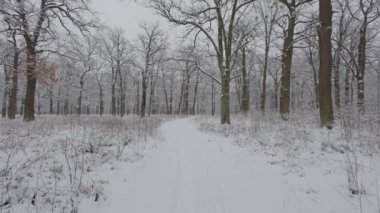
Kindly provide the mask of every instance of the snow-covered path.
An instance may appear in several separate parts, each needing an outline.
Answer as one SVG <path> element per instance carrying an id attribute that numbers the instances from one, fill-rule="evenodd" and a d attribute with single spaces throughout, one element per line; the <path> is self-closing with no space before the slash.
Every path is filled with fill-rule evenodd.
<path id="1" fill-rule="evenodd" d="M 108 212 L 117 213 L 209 213 L 242 213 L 263 212 L 267 213 L 290 212 L 352 212 L 352 205 L 339 205 L 344 198 L 338 198 L 337 206 L 333 204 L 326 206 L 331 198 L 327 195 L 320 200 L 316 200 L 306 196 L 313 196 L 313 189 L 299 194 L 299 189 L 291 186 L 284 177 L 283 170 L 279 167 L 271 165 L 263 158 L 251 156 L 246 150 L 233 145 L 223 137 L 204 134 L 197 129 L 190 119 L 182 119 L 166 123 L 162 128 L 165 142 L 149 153 L 139 162 L 122 166 L 115 176 L 109 179 L 109 184 L 106 188 L 107 200 L 99 202 L 87 200 L 82 203 L 79 209 L 79 213 L 104 213 Z M 331 185 L 326 184 L 326 189 L 322 186 L 320 190 L 331 191 Z M 324 179 L 318 180 L 323 185 Z M 318 174 L 314 179 L 319 178 Z"/>

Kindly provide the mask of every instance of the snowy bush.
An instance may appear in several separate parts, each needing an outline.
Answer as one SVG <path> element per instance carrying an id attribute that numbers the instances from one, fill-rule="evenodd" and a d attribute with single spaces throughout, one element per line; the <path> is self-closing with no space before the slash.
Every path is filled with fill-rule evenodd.
<path id="1" fill-rule="evenodd" d="M 162 121 L 160 117 L 142 118 L 130 116 L 125 118 L 89 116 L 78 117 L 74 116 L 65 117 L 47 116 L 42 116 L 35 122 L 26 123 L 19 121 L 0 120 L 0 212 L 75 212 L 78 204 L 83 197 L 92 197 L 96 200 L 101 196 L 104 180 L 95 180 L 91 178 L 91 173 L 105 163 L 120 160 L 134 160 L 138 159 L 146 141 L 150 137 L 157 136 L 159 126 Z"/>
<path id="2" fill-rule="evenodd" d="M 206 132 L 220 134 L 231 138 L 238 146 L 247 147 L 256 155 L 261 153 L 275 158 L 268 163 L 282 166 L 288 171 L 284 173 L 291 173 L 301 176 L 305 175 L 304 169 L 314 166 L 322 167 L 325 173 L 339 173 L 347 182 L 345 189 L 348 196 L 354 195 L 358 195 L 359 203 L 363 194 L 376 194 L 375 183 L 377 170 L 376 163 L 371 163 L 378 159 L 380 136 L 379 130 L 380 124 L 378 117 L 369 114 L 365 116 L 360 116 L 350 111 L 342 112 L 336 120 L 334 128 L 330 130 L 320 128 L 318 115 L 311 112 L 290 116 L 288 121 L 283 121 L 277 114 L 269 113 L 264 116 L 260 113 L 255 113 L 248 116 L 238 116 L 232 122 L 232 126 L 220 125 L 218 119 L 209 117 L 198 117 L 197 121 L 201 130 Z"/>

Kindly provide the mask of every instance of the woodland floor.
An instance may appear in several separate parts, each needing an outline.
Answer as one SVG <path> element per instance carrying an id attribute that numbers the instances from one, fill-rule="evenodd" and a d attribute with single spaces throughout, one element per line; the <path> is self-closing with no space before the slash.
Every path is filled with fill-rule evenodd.
<path id="1" fill-rule="evenodd" d="M 364 187 L 362 194 L 354 195 L 349 192 L 347 185 L 347 155 L 336 150 L 322 151 L 318 143 L 318 151 L 309 150 L 292 156 L 288 153 L 278 154 L 269 153 L 265 151 L 235 143 L 233 138 L 201 131 L 196 120 L 187 118 L 173 120 L 163 124 L 160 129 L 160 142 L 154 146 L 144 151 L 144 157 L 137 161 L 120 162 L 115 164 L 107 164 L 94 171 L 93 177 L 107 180 L 103 195 L 96 203 L 93 197 L 83 200 L 79 206 L 79 213 L 99 213 L 103 212 L 122 213 L 128 212 L 133 213 L 244 213 L 260 212 L 267 213 L 333 213 L 380 212 L 378 183 L 380 175 L 379 160 L 378 156 L 361 158 L 358 176 L 359 185 Z"/>

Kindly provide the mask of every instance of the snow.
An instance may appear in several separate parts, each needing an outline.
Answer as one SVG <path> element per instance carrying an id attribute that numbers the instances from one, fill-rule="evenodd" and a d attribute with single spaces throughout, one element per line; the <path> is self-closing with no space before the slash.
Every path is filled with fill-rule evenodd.
<path id="1" fill-rule="evenodd" d="M 148 119 L 141 119 L 135 115 L 122 118 L 111 116 L 44 116 L 38 116 L 35 122 L 22 122 L 22 118 L 13 121 L 6 119 L 0 119 L 0 213 L 14 213 L 30 212 L 47 213 L 58 212 L 63 213 L 76 211 L 78 203 L 86 197 L 103 196 L 103 185 L 107 184 L 107 179 L 93 178 L 99 172 L 103 165 L 111 164 L 115 162 L 126 161 L 136 161 L 142 157 L 142 151 L 155 145 L 153 138 L 159 136 L 157 130 L 161 121 L 161 117 L 153 116 Z"/>
<path id="2" fill-rule="evenodd" d="M 227 137 L 216 134 L 209 134 L 199 130 L 198 125 L 194 120 L 188 118 L 170 121 L 161 126 L 162 142 L 153 148 L 146 150 L 142 159 L 134 162 L 123 162 L 116 165 L 108 165 L 98 171 L 94 178 L 106 179 L 109 183 L 104 186 L 104 196 L 96 203 L 93 198 L 82 201 L 79 207 L 79 213 L 114 212 L 149 213 L 153 212 L 162 213 L 250 213 L 254 212 L 277 213 L 314 213 L 326 212 L 330 213 L 378 212 L 380 208 L 377 183 L 380 176 L 380 169 L 375 163 L 378 159 L 366 158 L 361 162 L 366 169 L 361 178 L 366 185 L 366 195 L 351 195 L 347 189 L 347 174 L 345 170 L 344 154 L 321 154 L 320 158 L 314 158 L 309 161 L 305 158 L 301 165 L 293 159 L 284 159 L 276 155 L 269 155 L 263 152 L 258 152 L 244 146 L 238 146 L 234 141 L 234 137 Z"/>

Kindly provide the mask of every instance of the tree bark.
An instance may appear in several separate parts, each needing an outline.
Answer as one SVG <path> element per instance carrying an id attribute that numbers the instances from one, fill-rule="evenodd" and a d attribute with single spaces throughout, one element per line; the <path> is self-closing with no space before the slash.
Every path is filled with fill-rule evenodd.
<path id="1" fill-rule="evenodd" d="M 339 21 L 339 32 L 337 44 L 337 48 L 335 52 L 334 59 L 335 64 L 334 65 L 334 88 L 335 106 L 337 111 L 339 112 L 341 107 L 341 100 L 340 91 L 341 93 L 340 84 L 340 73 L 341 57 L 341 53 L 343 49 L 344 28 L 344 14 L 342 14 Z"/>
<path id="2" fill-rule="evenodd" d="M 23 120 L 26 121 L 33 121 L 35 118 L 35 97 L 37 81 L 36 76 L 35 70 L 36 64 L 36 55 L 35 46 L 34 46 L 28 42 L 27 43 L 27 61 L 26 59 L 27 67 L 27 80 L 26 87 L 24 111 L 24 115 Z"/>
<path id="3" fill-rule="evenodd" d="M 174 74 L 171 78 L 170 90 L 169 105 L 169 114 L 173 114 L 173 95 L 174 79 Z"/>
<path id="4" fill-rule="evenodd" d="M 242 81 L 242 90 L 241 107 L 241 112 L 243 113 L 247 113 L 249 110 L 249 81 L 247 73 L 246 64 L 246 47 L 243 47 L 241 53 L 242 51 L 242 62 L 241 60 L 242 65 L 241 69 Z"/>
<path id="5" fill-rule="evenodd" d="M 199 78 L 199 72 L 197 72 L 196 76 L 196 80 L 194 90 L 193 104 L 192 109 L 192 115 L 195 115 L 196 113 L 196 105 L 198 92 Z"/>
<path id="6" fill-rule="evenodd" d="M 80 92 L 78 98 L 77 114 L 80 115 L 82 114 L 82 99 L 83 93 L 84 83 L 83 78 L 81 78 L 80 83 Z"/>
<path id="7" fill-rule="evenodd" d="M 112 67 L 111 74 L 112 81 L 111 84 L 111 113 L 114 117 L 116 114 L 116 85 L 115 87 L 116 81 L 116 76 L 115 72 L 114 67 Z"/>
<path id="8" fill-rule="evenodd" d="M 332 128 L 332 126 L 334 119 L 331 89 L 332 58 L 331 42 L 332 26 L 332 11 L 331 0 L 319 0 L 319 20 L 320 26 L 318 30 L 319 42 L 320 69 L 319 72 L 319 91 L 320 119 L 322 127 Z"/>
<path id="9" fill-rule="evenodd" d="M 291 73 L 293 53 L 294 32 L 296 23 L 296 17 L 294 9 L 291 9 L 289 16 L 290 16 L 288 26 L 285 37 L 284 42 L 282 53 L 282 72 L 281 76 L 280 99 L 280 113 L 283 119 L 287 120 L 288 119 L 290 103 L 290 95 Z"/>
<path id="10" fill-rule="evenodd" d="M 49 114 L 52 114 L 50 115 L 54 114 L 54 103 L 53 94 L 53 90 L 52 85 L 49 89 Z"/>
<path id="11" fill-rule="evenodd" d="M 137 80 L 136 93 L 136 108 L 135 112 L 138 116 L 140 113 L 140 82 L 141 81 Z"/>
<path id="12" fill-rule="evenodd" d="M 165 98 L 166 114 L 170 114 L 169 104 L 169 100 L 166 86 L 166 78 L 165 74 L 163 74 L 162 81 L 164 94 Z"/>
<path id="13" fill-rule="evenodd" d="M 350 68 L 347 67 L 345 72 L 344 87 L 344 98 L 345 106 L 347 106 L 351 103 L 350 98 L 350 75 L 351 73 Z"/>
<path id="14" fill-rule="evenodd" d="M 184 94 L 185 80 L 185 78 L 182 79 L 181 88 L 180 95 L 178 104 L 177 113 L 178 114 L 179 114 L 183 111 L 181 110 L 182 108 L 183 98 Z"/>
<path id="15" fill-rule="evenodd" d="M 215 114 L 215 96 L 214 85 L 214 81 L 215 80 L 211 79 L 211 113 L 213 117 Z"/>
<path id="16" fill-rule="evenodd" d="M 12 73 L 12 85 L 10 93 L 8 111 L 8 118 L 11 119 L 15 119 L 15 117 L 17 113 L 17 106 L 18 86 L 18 73 L 19 59 L 19 55 L 20 53 L 18 49 L 16 48 L 13 59 L 13 69 L 11 75 Z"/>
<path id="17" fill-rule="evenodd" d="M 120 117 L 123 117 L 125 115 L 124 96 L 124 92 L 123 77 L 121 71 L 121 64 L 120 60 L 117 60 L 117 64 L 116 73 L 119 77 L 119 93 L 120 91 L 119 98 L 119 109 Z"/>
<path id="18" fill-rule="evenodd" d="M 359 111 L 360 114 L 364 114 L 365 110 L 365 99 L 364 80 L 364 76 L 366 65 L 366 42 L 367 44 L 366 37 L 367 29 L 367 25 L 366 23 L 361 27 L 359 36 L 360 36 L 359 40 L 358 57 L 358 66 L 359 70 L 358 70 L 356 75 L 357 83 L 357 103 Z"/>
<path id="19" fill-rule="evenodd" d="M 58 90 L 58 94 L 56 104 L 56 115 L 60 115 L 61 113 L 61 100 L 60 102 L 61 98 L 61 87 L 59 87 Z"/>
<path id="20" fill-rule="evenodd" d="M 64 103 L 64 107 L 63 112 L 64 110 L 64 115 L 67 116 L 70 112 L 69 105 L 69 101 L 67 97 L 66 96 Z"/>
<path id="21" fill-rule="evenodd" d="M 181 109 L 181 114 L 185 114 L 185 115 L 189 114 L 189 96 L 190 78 L 189 69 L 188 67 L 184 76 L 185 77 L 184 80 L 183 98 L 183 107 Z"/>
<path id="22" fill-rule="evenodd" d="M 222 76 L 221 92 L 222 92 L 221 97 L 221 124 L 228 124 L 232 123 L 230 121 L 230 72 L 228 69 L 224 68 L 225 69 Z"/>
<path id="23" fill-rule="evenodd" d="M 147 78 L 144 73 L 142 79 L 142 93 L 141 104 L 140 113 L 140 117 L 145 117 L 146 100 L 147 90 Z"/>
<path id="24" fill-rule="evenodd" d="M 266 86 L 267 78 L 268 60 L 269 52 L 270 48 L 270 44 L 266 42 L 265 47 L 264 65 L 263 70 L 262 88 L 260 98 L 260 108 L 262 112 L 265 112 L 266 100 Z M 265 38 L 267 42 L 267 40 L 269 38 Z M 270 32 L 269 37 L 271 34 Z"/>
<path id="25" fill-rule="evenodd" d="M 5 62 L 4 65 L 4 77 L 5 83 L 3 95 L 2 114 L 1 112 L 2 118 L 5 118 L 7 114 L 7 110 L 9 95 L 9 80 L 10 82 L 9 72 L 7 68 Z"/>
<path id="26" fill-rule="evenodd" d="M 99 84 L 99 114 L 101 117 L 104 113 L 104 100 L 103 96 L 104 98 L 103 85 L 101 84 Z"/>

